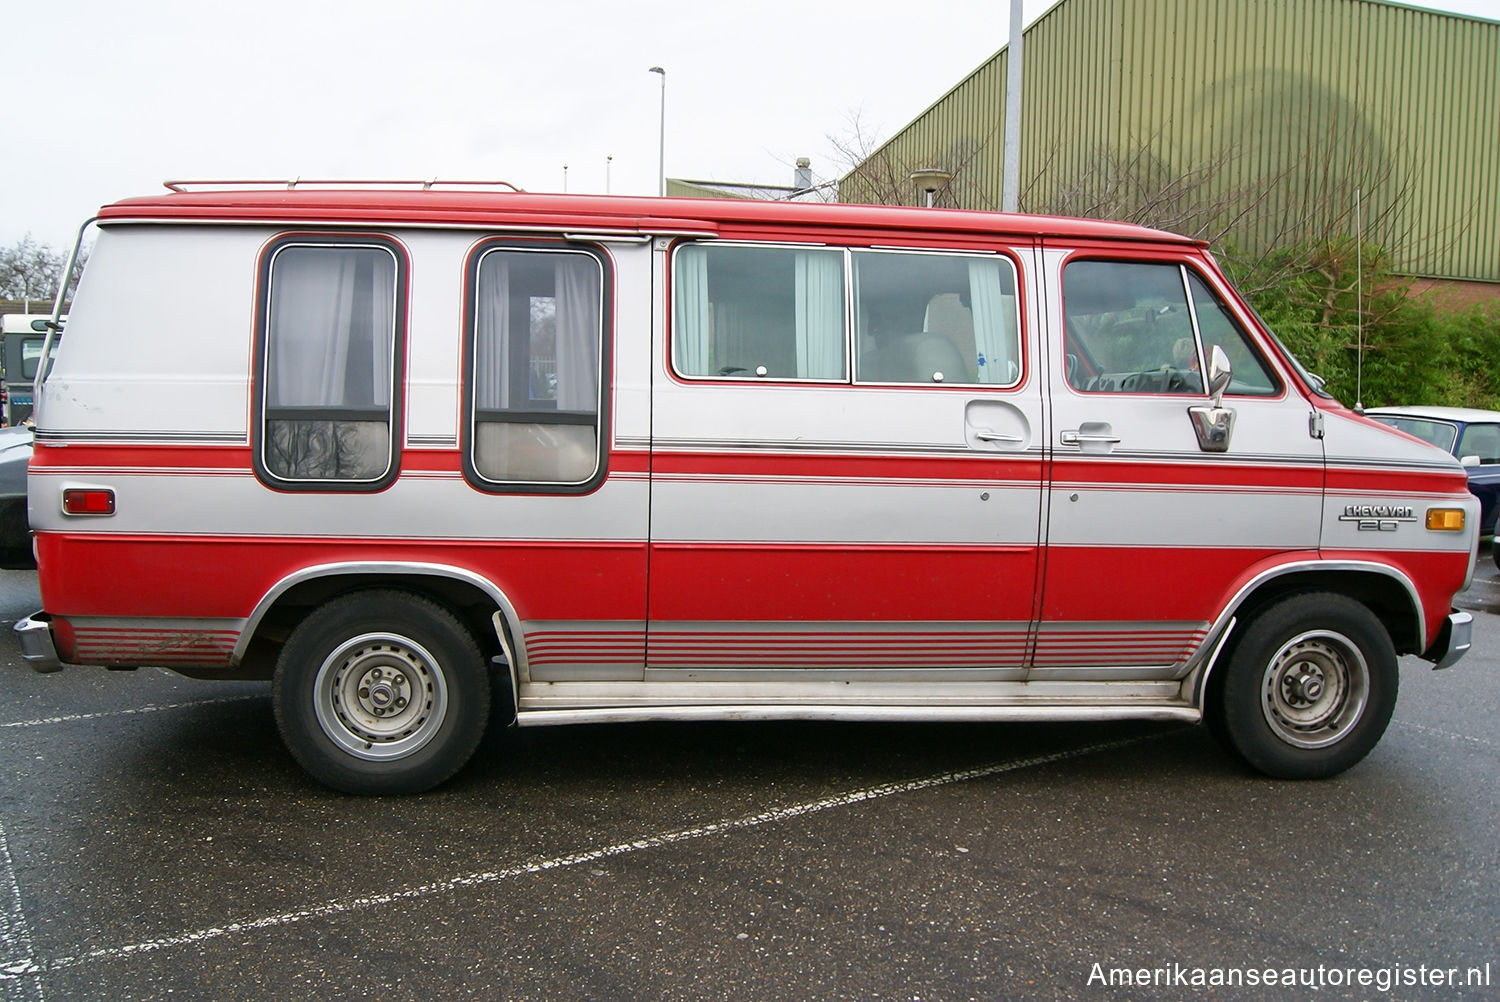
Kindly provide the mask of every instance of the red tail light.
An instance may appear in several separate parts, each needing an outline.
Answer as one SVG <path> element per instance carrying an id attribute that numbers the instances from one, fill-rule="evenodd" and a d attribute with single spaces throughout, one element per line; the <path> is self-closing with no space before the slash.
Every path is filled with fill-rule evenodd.
<path id="1" fill-rule="evenodd" d="M 112 489 L 94 488 L 73 488 L 63 490 L 62 508 L 66 515 L 111 515 L 115 513 L 115 497 Z"/>

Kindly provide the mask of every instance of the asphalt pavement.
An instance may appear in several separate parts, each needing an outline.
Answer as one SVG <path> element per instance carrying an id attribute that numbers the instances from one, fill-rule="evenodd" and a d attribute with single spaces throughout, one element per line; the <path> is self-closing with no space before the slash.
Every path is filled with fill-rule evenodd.
<path id="1" fill-rule="evenodd" d="M 31 673 L 11 640 L 0 640 L 0 1002 L 174 999 L 878 1000 L 1055 999 L 1500 999 L 1500 687 L 1500 582 L 1488 554 L 1462 604 L 1476 613 L 1475 651 L 1444 673 L 1406 658 L 1400 700 L 1388 735 L 1365 762 L 1332 781 L 1293 783 L 1258 778 L 1221 751 L 1204 728 L 1162 724 L 1018 725 L 759 723 L 585 726 L 499 731 L 454 781 L 423 797 L 372 799 L 335 795 L 304 777 L 278 742 L 266 684 L 190 682 L 163 671 Z M 35 573 L 0 572 L 0 628 L 38 607 Z"/>

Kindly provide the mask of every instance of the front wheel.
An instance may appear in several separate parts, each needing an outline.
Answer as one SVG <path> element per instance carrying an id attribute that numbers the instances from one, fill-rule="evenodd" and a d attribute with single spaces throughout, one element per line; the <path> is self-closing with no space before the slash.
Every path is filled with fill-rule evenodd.
<path id="1" fill-rule="evenodd" d="M 1340 773 L 1367 756 L 1382 736 L 1393 712 L 1398 690 L 1397 659 L 1390 636 L 1372 611 L 1351 599 L 1327 592 L 1293 596 L 1268 607 L 1250 623 L 1231 653 L 1221 685 L 1213 686 L 1217 704 L 1206 707 L 1231 747 L 1258 771 L 1287 779 L 1325 778 Z"/>
<path id="2" fill-rule="evenodd" d="M 293 757 L 316 779 L 343 792 L 369 794 L 422 792 L 448 779 L 469 759 L 483 735 L 491 699 L 487 670 L 473 636 L 450 611 L 424 598 L 398 591 L 368 591 L 345 595 L 315 610 L 292 632 L 278 659 L 273 681 L 273 704 L 279 729 Z"/>

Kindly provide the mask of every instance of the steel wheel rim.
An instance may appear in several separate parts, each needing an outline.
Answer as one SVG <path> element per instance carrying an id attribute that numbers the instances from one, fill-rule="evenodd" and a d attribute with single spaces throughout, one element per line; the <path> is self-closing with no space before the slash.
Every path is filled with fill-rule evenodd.
<path id="1" fill-rule="evenodd" d="M 1298 748 L 1321 749 L 1342 740 L 1361 719 L 1369 698 L 1370 670 L 1360 648 L 1344 635 L 1328 631 L 1310 631 L 1289 639 L 1273 656 L 1264 672 L 1260 698 L 1265 719 L 1278 738 Z"/>
<path id="2" fill-rule="evenodd" d="M 440 729 L 448 708 L 447 687 L 439 662 L 424 647 L 407 637 L 388 633 L 370 633 L 351 638 L 332 651 L 319 668 L 314 685 L 314 700 L 317 719 L 324 733 L 340 748 L 358 758 L 370 761 L 386 761 L 409 756 L 428 744 Z"/>

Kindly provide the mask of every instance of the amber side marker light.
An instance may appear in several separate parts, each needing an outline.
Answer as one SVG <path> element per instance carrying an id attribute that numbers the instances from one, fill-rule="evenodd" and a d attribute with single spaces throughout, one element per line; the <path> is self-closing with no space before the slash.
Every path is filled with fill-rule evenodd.
<path id="1" fill-rule="evenodd" d="M 1462 531 L 1465 526 L 1465 509 L 1433 508 L 1426 512 L 1426 528 L 1435 531 Z"/>
<path id="2" fill-rule="evenodd" d="M 111 515 L 115 513 L 115 498 L 113 490 L 93 488 L 88 489 L 77 488 L 63 490 L 62 506 L 63 512 L 68 515 Z"/>

